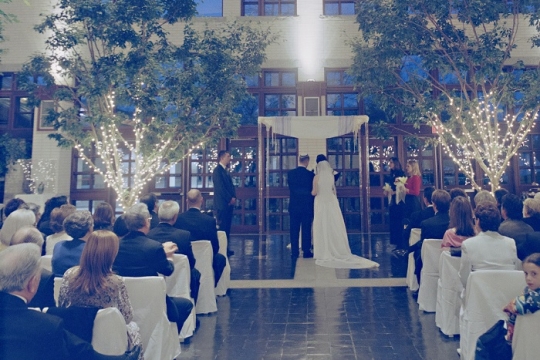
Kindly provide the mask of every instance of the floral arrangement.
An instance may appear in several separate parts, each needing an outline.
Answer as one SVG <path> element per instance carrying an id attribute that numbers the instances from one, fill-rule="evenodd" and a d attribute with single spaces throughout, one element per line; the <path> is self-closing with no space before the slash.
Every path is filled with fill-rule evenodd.
<path id="1" fill-rule="evenodd" d="M 407 180 L 407 177 L 403 176 L 401 177 L 396 177 L 394 184 L 396 185 L 396 203 L 398 204 L 401 202 L 405 202 L 406 192 L 405 184 Z"/>
<path id="2" fill-rule="evenodd" d="M 390 185 L 390 184 L 385 182 L 385 185 L 383 186 L 383 190 L 385 194 L 386 194 L 388 198 L 388 202 L 392 201 L 391 200 L 392 195 L 393 191 L 391 186 Z"/>
<path id="3" fill-rule="evenodd" d="M 404 186 L 405 182 L 406 184 L 407 178 L 406 176 L 401 176 L 403 177 L 397 177 L 395 178 L 395 182 L 393 182 L 397 185 L 399 183 L 403 184 Z"/>

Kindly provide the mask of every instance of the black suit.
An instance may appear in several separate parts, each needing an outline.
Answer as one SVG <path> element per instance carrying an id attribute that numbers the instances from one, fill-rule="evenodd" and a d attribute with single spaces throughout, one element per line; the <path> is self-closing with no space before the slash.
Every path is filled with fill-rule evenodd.
<path id="1" fill-rule="evenodd" d="M 99 354 L 93 350 L 91 344 L 82 340 L 65 329 L 63 320 L 55 316 L 29 309 L 23 300 L 8 293 L 0 292 L 0 360 L 42 360 L 105 359 L 122 359 L 124 356 L 107 356 Z"/>
<path id="2" fill-rule="evenodd" d="M 409 241 L 411 230 L 414 228 L 420 228 L 422 221 L 432 218 L 435 214 L 433 206 L 428 206 L 422 210 L 413 213 L 409 219 L 409 223 L 403 232 L 402 244 L 399 245 L 399 248 L 403 249 L 407 249 L 409 245 Z"/>
<path id="3" fill-rule="evenodd" d="M 232 179 L 229 173 L 219 162 L 213 173 L 214 197 L 214 209 L 216 212 L 217 224 L 219 225 L 219 229 L 223 231 L 227 234 L 227 238 L 230 243 L 230 231 L 232 220 L 234 207 L 230 203 L 232 198 L 236 198 L 236 194 Z"/>
<path id="4" fill-rule="evenodd" d="M 423 264 L 421 257 L 421 247 L 425 239 L 442 239 L 449 225 L 449 221 L 450 221 L 448 212 L 437 212 L 434 216 L 426 220 L 422 221 L 420 226 L 421 230 L 421 239 L 415 246 L 416 250 L 414 251 L 415 265 L 415 273 L 417 277 L 419 284 L 420 282 L 420 275 Z"/>
<path id="5" fill-rule="evenodd" d="M 190 238 L 190 232 L 176 228 L 165 222 L 161 222 L 154 228 L 148 232 L 147 237 L 162 243 L 169 241 L 173 242 L 177 245 L 178 249 L 175 253 L 186 255 L 189 261 L 191 272 L 191 279 L 190 283 L 191 295 L 195 302 L 197 301 L 198 293 L 200 285 L 200 279 L 201 275 L 199 271 L 194 268 L 196 261 L 192 249 Z"/>
<path id="6" fill-rule="evenodd" d="M 202 213 L 198 208 L 189 208 L 186 212 L 179 214 L 176 222 L 174 226 L 175 228 L 189 231 L 191 237 L 191 241 L 204 240 L 209 240 L 211 243 L 214 255 L 213 260 L 213 266 L 215 281 L 215 285 L 218 282 L 226 265 L 226 257 L 219 253 L 219 243 L 216 226 L 216 220 L 212 217 Z"/>
<path id="7" fill-rule="evenodd" d="M 522 261 L 528 256 L 534 253 L 540 253 L 540 232 L 529 232 L 531 233 L 520 234 L 514 238 L 516 245 L 518 258 Z"/>
<path id="8" fill-rule="evenodd" d="M 302 250 L 305 252 L 310 252 L 311 246 L 311 230 L 314 213 L 314 196 L 311 195 L 313 184 L 314 173 L 308 170 L 304 166 L 300 166 L 288 172 L 288 184 L 290 192 L 289 212 L 290 220 L 290 230 L 291 252 L 292 257 L 299 257 L 299 237 L 300 229 L 302 232 Z"/>
<path id="9" fill-rule="evenodd" d="M 52 272 L 43 268 L 41 271 L 41 277 L 39 285 L 37 292 L 31 301 L 28 305 L 30 307 L 42 308 L 49 307 L 55 307 L 56 303 L 54 297 L 54 276 Z"/>
<path id="10" fill-rule="evenodd" d="M 167 259 L 165 252 L 161 243 L 147 237 L 144 233 L 137 231 L 131 231 L 125 237 L 121 239 L 118 254 L 113 265 L 113 271 L 121 276 L 134 277 L 157 276 L 161 274 L 166 276 L 171 275 L 174 270 L 174 266 L 172 262 Z M 167 297 L 167 313 L 169 320 L 177 323 L 179 332 L 183 324 L 190 314 L 193 307 L 191 301 L 187 299 Z"/>

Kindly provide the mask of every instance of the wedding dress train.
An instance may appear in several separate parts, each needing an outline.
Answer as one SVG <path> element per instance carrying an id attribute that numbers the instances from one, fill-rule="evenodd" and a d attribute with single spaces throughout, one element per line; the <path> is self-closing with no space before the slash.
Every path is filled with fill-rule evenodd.
<path id="1" fill-rule="evenodd" d="M 314 255 L 317 265 L 333 268 L 344 268 L 357 269 L 374 268 L 379 266 L 379 264 L 368 259 L 352 254 L 350 248 L 345 225 L 339 204 L 335 194 L 334 179 L 332 169 L 327 161 L 321 161 L 317 166 L 317 195 L 315 196 L 314 211 L 313 233 Z"/>

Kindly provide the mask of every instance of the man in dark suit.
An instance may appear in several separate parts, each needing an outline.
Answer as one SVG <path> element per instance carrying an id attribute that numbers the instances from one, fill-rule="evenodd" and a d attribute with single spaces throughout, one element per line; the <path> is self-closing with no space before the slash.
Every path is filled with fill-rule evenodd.
<path id="1" fill-rule="evenodd" d="M 230 249 L 230 232 L 233 214 L 234 206 L 236 202 L 236 194 L 234 184 L 227 168 L 231 160 L 231 156 L 229 152 L 225 150 L 220 150 L 218 154 L 218 164 L 213 172 L 214 196 L 214 208 L 218 226 L 220 230 L 225 231 L 228 241 L 227 255 L 230 256 L 234 254 Z"/>
<path id="2" fill-rule="evenodd" d="M 169 241 L 174 242 L 177 246 L 178 249 L 176 253 L 186 255 L 190 264 L 191 274 L 190 288 L 192 297 L 196 303 L 199 291 L 201 274 L 195 267 L 195 263 L 196 261 L 192 249 L 189 231 L 178 229 L 173 226 L 176 222 L 179 212 L 179 205 L 177 202 L 168 200 L 162 203 L 159 208 L 158 214 L 160 222 L 157 226 L 148 232 L 147 237 L 162 243 Z"/>
<path id="3" fill-rule="evenodd" d="M 119 356 L 105 356 L 94 351 L 90 343 L 84 341 L 65 329 L 63 320 L 58 317 L 37 311 L 28 309 L 27 305 L 32 299 L 36 293 L 40 279 L 41 263 L 41 250 L 34 244 L 26 243 L 12 246 L 0 253 L 0 360 L 31 360 L 112 359 L 137 359 L 140 347 L 135 352 Z"/>
<path id="4" fill-rule="evenodd" d="M 169 241 L 162 244 L 145 236 L 150 230 L 150 221 L 151 217 L 145 204 L 140 203 L 134 205 L 123 215 L 125 223 L 130 232 L 121 239 L 118 253 L 113 265 L 113 271 L 122 276 L 134 277 L 157 276 L 161 274 L 166 276 L 171 275 L 174 270 L 174 265 L 171 258 L 177 249 L 176 244 Z M 169 321 L 176 322 L 179 332 L 185 321 L 189 316 L 193 307 L 192 302 L 188 299 L 172 297 L 167 297 L 167 314 Z"/>
<path id="5" fill-rule="evenodd" d="M 290 230 L 291 256 L 293 260 L 299 258 L 299 235 L 302 230 L 302 249 L 304 258 L 312 258 L 313 254 L 311 251 L 311 232 L 314 213 L 314 197 L 311 193 L 313 185 L 313 179 L 315 175 L 312 171 L 306 170 L 310 160 L 309 155 L 301 155 L 299 158 L 299 166 L 295 169 L 288 171 L 288 184 L 290 192 L 289 210 L 290 222 Z"/>
<path id="6" fill-rule="evenodd" d="M 189 209 L 186 212 L 179 214 L 174 227 L 178 229 L 189 231 L 191 237 L 191 241 L 204 240 L 209 240 L 211 243 L 213 251 L 213 267 L 216 286 L 221 276 L 226 265 L 226 257 L 219 253 L 219 242 L 217 234 L 216 221 L 214 218 L 208 215 L 201 213 L 201 209 L 203 201 L 203 197 L 199 190 L 195 189 L 191 189 L 187 194 L 187 201 Z"/>
<path id="7" fill-rule="evenodd" d="M 403 232 L 403 237 L 402 242 L 392 253 L 398 256 L 407 256 L 408 252 L 409 240 L 412 228 L 420 228 L 422 221 L 426 220 L 434 216 L 435 213 L 432 202 L 432 195 L 435 190 L 434 187 L 429 186 L 429 187 L 424 188 L 423 195 L 423 199 L 425 208 L 419 211 L 415 212 L 411 215 L 410 220 L 407 226 Z"/>
<path id="8" fill-rule="evenodd" d="M 146 204 L 146 205 L 151 216 L 150 227 L 151 230 L 159 224 L 159 219 L 157 211 L 158 211 L 158 200 L 157 196 L 153 193 L 149 193 L 141 197 L 140 202 Z"/>
<path id="9" fill-rule="evenodd" d="M 449 215 L 448 213 L 451 201 L 450 195 L 446 190 L 434 190 L 432 197 L 433 206 L 435 214 L 434 216 L 426 220 L 422 221 L 420 226 L 421 230 L 421 239 L 418 243 L 414 245 L 415 271 L 419 284 L 420 282 L 420 273 L 423 266 L 421 255 L 421 249 L 424 239 L 442 239 L 449 225 Z"/>

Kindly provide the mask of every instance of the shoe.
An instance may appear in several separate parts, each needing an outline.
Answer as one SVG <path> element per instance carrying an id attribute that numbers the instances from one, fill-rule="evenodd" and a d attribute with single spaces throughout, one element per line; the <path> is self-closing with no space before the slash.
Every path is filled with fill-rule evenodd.
<path id="1" fill-rule="evenodd" d="M 227 250 L 227 254 L 228 258 L 230 256 L 232 256 L 236 253 L 232 250 Z"/>
<path id="2" fill-rule="evenodd" d="M 307 251 L 303 253 L 303 258 L 313 258 L 313 253 L 311 251 Z"/>
<path id="3" fill-rule="evenodd" d="M 411 294 L 413 298 L 417 299 L 418 297 L 418 292 L 420 291 L 416 290 L 415 291 L 411 291 Z"/>

